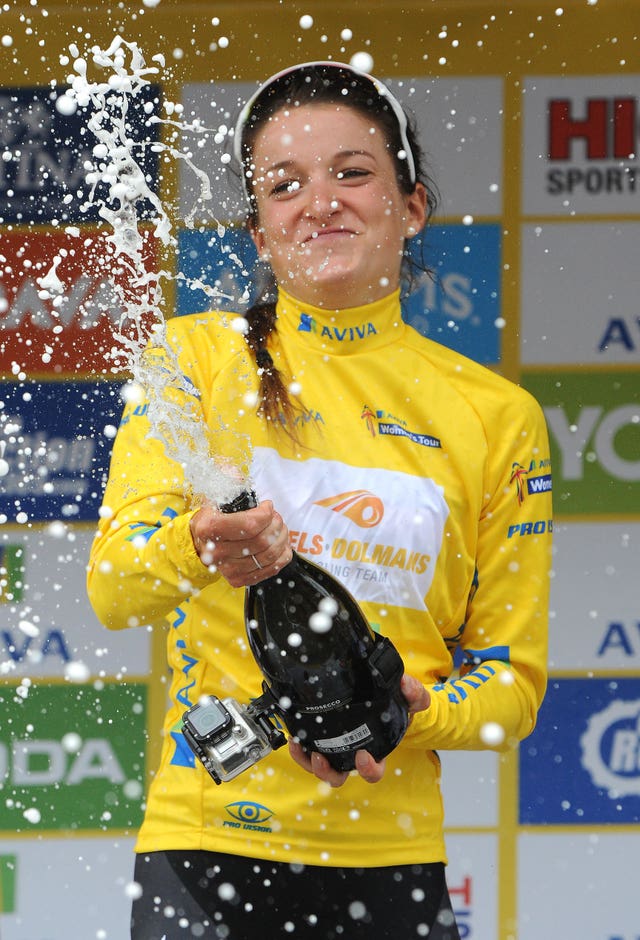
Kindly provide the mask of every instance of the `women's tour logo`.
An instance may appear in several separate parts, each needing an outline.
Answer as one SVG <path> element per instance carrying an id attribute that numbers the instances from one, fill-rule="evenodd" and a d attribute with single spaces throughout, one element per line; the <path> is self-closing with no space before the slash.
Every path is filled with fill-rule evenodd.
<path id="1" fill-rule="evenodd" d="M 532 495 L 552 491 L 552 478 L 550 473 L 529 476 L 534 470 L 550 467 L 550 460 L 546 459 L 537 462 L 533 459 L 527 468 L 517 462 L 513 463 L 509 484 L 515 484 L 518 505 L 523 505 L 526 495 Z"/>

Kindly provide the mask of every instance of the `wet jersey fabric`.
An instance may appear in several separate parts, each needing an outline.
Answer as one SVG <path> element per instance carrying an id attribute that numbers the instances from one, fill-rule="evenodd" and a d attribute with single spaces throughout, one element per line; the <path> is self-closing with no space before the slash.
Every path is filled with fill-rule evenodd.
<path id="1" fill-rule="evenodd" d="M 445 861 L 438 749 L 510 748 L 531 731 L 544 693 L 551 530 L 551 475 L 547 435 L 541 409 L 528 393 L 481 366 L 423 337 L 402 321 L 398 292 L 368 306 L 333 312 L 306 306 L 281 291 L 269 351 L 300 405 L 292 426 L 275 428 L 255 413 L 259 378 L 236 317 L 213 312 L 170 320 L 168 333 L 181 373 L 168 394 L 212 455 L 248 473 L 259 499 L 270 498 L 287 523 L 293 547 L 340 578 L 360 603 L 374 629 L 393 640 L 409 672 L 430 688 L 431 706 L 413 718 L 404 740 L 388 758 L 384 780 L 371 786 L 354 774 L 342 788 L 332 789 L 298 767 L 283 747 L 234 780 L 217 787 L 187 748 L 180 730 L 182 713 L 208 692 L 246 702 L 260 694 L 262 678 L 245 641 L 242 589 L 234 589 L 202 564 L 193 546 L 188 522 L 197 509 L 179 467 L 150 432 L 145 398 L 127 404 L 113 450 L 111 469 L 88 575 L 89 594 L 97 615 L 111 629 L 164 623 L 171 680 L 160 768 L 152 781 L 137 851 L 195 849 L 316 865 L 368 866 Z"/>

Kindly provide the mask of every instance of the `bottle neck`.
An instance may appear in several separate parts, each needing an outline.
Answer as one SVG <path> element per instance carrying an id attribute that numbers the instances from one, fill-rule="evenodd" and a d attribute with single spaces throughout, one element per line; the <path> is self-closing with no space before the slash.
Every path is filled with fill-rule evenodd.
<path id="1" fill-rule="evenodd" d="M 239 495 L 232 500 L 219 506 L 220 511 L 224 513 L 232 513 L 250 510 L 258 505 L 256 495 L 253 490 L 243 490 Z M 298 565 L 298 556 L 294 551 L 291 561 L 275 575 L 270 577 L 281 577 L 283 574 L 291 576 L 296 572 Z"/>
<path id="2" fill-rule="evenodd" d="M 232 500 L 219 506 L 220 511 L 224 513 L 234 513 L 249 510 L 257 506 L 257 499 L 255 493 L 251 490 L 243 490 L 239 495 Z"/>

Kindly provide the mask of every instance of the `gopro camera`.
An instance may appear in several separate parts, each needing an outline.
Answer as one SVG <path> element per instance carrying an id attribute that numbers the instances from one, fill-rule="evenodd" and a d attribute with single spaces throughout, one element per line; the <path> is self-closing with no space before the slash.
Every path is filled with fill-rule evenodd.
<path id="1" fill-rule="evenodd" d="M 240 704 L 232 698 L 220 699 L 214 696 L 205 696 L 183 715 L 182 733 L 189 746 L 217 784 L 231 780 L 266 756 L 286 743 L 286 738 L 283 732 L 272 723 L 272 717 L 276 707 L 275 699 L 266 691 L 262 696 L 248 705 Z"/>

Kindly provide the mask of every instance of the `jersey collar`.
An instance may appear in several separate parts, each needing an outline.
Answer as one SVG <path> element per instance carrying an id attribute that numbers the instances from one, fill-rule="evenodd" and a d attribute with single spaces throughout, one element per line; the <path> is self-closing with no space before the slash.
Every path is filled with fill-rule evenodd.
<path id="1" fill-rule="evenodd" d="M 278 332 L 284 336 L 294 337 L 309 347 L 331 355 L 346 355 L 364 352 L 389 344 L 399 338 L 405 327 L 401 317 L 400 294 L 399 289 L 379 300 L 366 305 L 338 310 L 328 310 L 299 301 L 280 288 L 277 302 Z"/>

